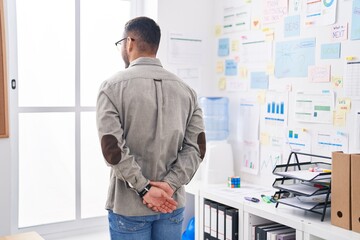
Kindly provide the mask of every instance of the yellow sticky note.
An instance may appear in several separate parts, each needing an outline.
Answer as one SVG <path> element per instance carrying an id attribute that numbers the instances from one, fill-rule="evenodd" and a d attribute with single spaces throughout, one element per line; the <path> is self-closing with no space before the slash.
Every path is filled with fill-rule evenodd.
<path id="1" fill-rule="evenodd" d="M 219 73 L 224 73 L 224 61 L 217 61 L 216 66 L 216 72 Z"/>
<path id="2" fill-rule="evenodd" d="M 263 145 L 269 145 L 270 143 L 270 141 L 269 134 L 265 132 L 261 132 L 260 135 L 260 143 Z"/>
<path id="3" fill-rule="evenodd" d="M 247 79 L 248 75 L 248 69 L 245 67 L 240 67 L 239 70 L 239 75 L 240 79 Z"/>
<path id="4" fill-rule="evenodd" d="M 339 111 L 345 112 L 345 113 L 350 111 L 351 107 L 351 99 L 349 98 L 338 98 L 336 102 L 337 103 L 336 106 L 336 111 L 341 112 Z"/>
<path id="5" fill-rule="evenodd" d="M 351 61 L 355 59 L 355 57 L 353 56 L 347 56 L 346 59 L 347 61 Z"/>
<path id="6" fill-rule="evenodd" d="M 257 103 L 261 104 L 265 104 L 266 96 L 266 92 L 264 91 L 258 91 L 257 96 Z"/>
<path id="7" fill-rule="evenodd" d="M 339 127 L 345 127 L 346 123 L 346 112 L 344 111 L 334 111 L 333 118 L 333 125 Z"/>
<path id="8" fill-rule="evenodd" d="M 220 25 L 216 25 L 215 28 L 215 35 L 216 37 L 220 37 L 222 33 L 222 26 Z"/>
<path id="9" fill-rule="evenodd" d="M 273 29 L 263 29 L 263 31 L 265 34 L 265 40 L 268 41 L 272 41 L 274 40 L 274 36 L 275 34 Z"/>
<path id="10" fill-rule="evenodd" d="M 231 43 L 231 51 L 236 52 L 239 50 L 239 40 L 233 40 Z"/>
<path id="11" fill-rule="evenodd" d="M 268 63 L 266 70 L 266 73 L 269 75 L 274 75 L 274 69 L 275 67 L 273 63 Z"/>
<path id="12" fill-rule="evenodd" d="M 221 78 L 220 78 L 218 82 L 218 86 L 219 90 L 225 90 L 226 88 L 226 79 L 227 78 L 223 77 Z"/>
<path id="13" fill-rule="evenodd" d="M 341 76 L 333 76 L 331 77 L 332 87 L 335 88 L 342 88 L 343 86 L 343 77 Z"/>

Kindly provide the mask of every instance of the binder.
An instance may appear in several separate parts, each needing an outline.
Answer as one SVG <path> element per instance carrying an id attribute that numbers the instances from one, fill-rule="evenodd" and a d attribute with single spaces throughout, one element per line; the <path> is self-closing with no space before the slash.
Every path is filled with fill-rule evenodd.
<path id="1" fill-rule="evenodd" d="M 211 207 L 211 203 L 212 201 L 205 199 L 204 202 L 204 240 L 211 240 Z"/>
<path id="2" fill-rule="evenodd" d="M 265 239 L 261 238 L 263 236 L 262 231 L 263 228 L 268 228 L 273 226 L 277 226 L 280 224 L 272 222 L 274 223 L 269 223 L 257 225 L 255 228 L 255 240 L 263 240 Z"/>
<path id="3" fill-rule="evenodd" d="M 218 239 L 221 240 L 225 240 L 225 236 L 226 222 L 226 209 L 228 209 L 228 207 L 220 204 L 219 206 L 218 204 Z"/>
<path id="4" fill-rule="evenodd" d="M 211 218 L 210 216 L 211 222 L 211 232 L 210 230 L 211 239 L 216 240 L 218 237 L 218 206 L 219 204 L 215 202 L 211 202 L 213 203 L 210 203 L 211 211 Z"/>
<path id="5" fill-rule="evenodd" d="M 280 234 L 277 236 L 277 240 L 296 240 L 296 233 L 294 232 L 292 233 Z"/>
<path id="6" fill-rule="evenodd" d="M 259 239 L 257 240 L 267 240 L 267 232 L 270 231 L 274 229 L 276 230 L 282 227 L 283 227 L 283 225 L 276 223 L 277 224 L 273 225 L 262 227 L 259 228 Z"/>
<path id="7" fill-rule="evenodd" d="M 277 236 L 281 234 L 290 233 L 294 233 L 295 231 L 296 230 L 289 227 L 285 226 L 283 228 L 275 229 L 273 229 L 267 232 L 267 240 L 277 240 Z"/>
<path id="8" fill-rule="evenodd" d="M 238 229 L 239 231 L 238 224 L 238 210 L 233 208 L 228 208 L 230 209 L 226 209 L 226 229 L 225 234 L 226 240 L 238 240 Z"/>

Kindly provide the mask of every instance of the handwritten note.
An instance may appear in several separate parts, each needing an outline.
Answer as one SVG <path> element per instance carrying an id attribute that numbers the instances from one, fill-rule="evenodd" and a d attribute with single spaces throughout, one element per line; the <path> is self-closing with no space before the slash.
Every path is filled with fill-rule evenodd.
<path id="1" fill-rule="evenodd" d="M 327 65 L 323 66 L 309 66 L 308 73 L 309 78 L 311 82 L 329 82 L 330 80 L 330 65 Z"/>
<path id="2" fill-rule="evenodd" d="M 308 66 L 315 65 L 315 49 L 316 41 L 314 37 L 309 39 L 303 39 L 276 43 L 275 58 L 275 76 L 279 78 L 290 77 L 306 77 L 308 73 Z"/>
<path id="3" fill-rule="evenodd" d="M 335 24 L 330 27 L 330 38 L 334 41 L 342 41 L 347 40 L 348 36 L 348 24 L 346 23 L 344 24 Z"/>
<path id="4" fill-rule="evenodd" d="M 338 111 L 349 112 L 351 108 L 351 99 L 349 98 L 339 98 L 337 99 L 336 110 Z"/>
<path id="5" fill-rule="evenodd" d="M 233 60 L 226 60 L 225 63 L 225 75 L 228 76 L 236 76 L 237 74 L 237 63 Z"/>
<path id="6" fill-rule="evenodd" d="M 219 73 L 223 73 L 224 71 L 224 61 L 217 61 L 216 66 L 216 72 Z"/>
<path id="7" fill-rule="evenodd" d="M 351 31 L 351 40 L 359 40 L 360 38 L 360 0 L 353 0 L 352 13 Z"/>
<path id="8" fill-rule="evenodd" d="M 293 16 L 289 16 L 284 18 L 284 36 L 287 37 L 299 36 L 300 34 L 300 15 L 297 15 Z"/>
<path id="9" fill-rule="evenodd" d="M 339 59 L 340 57 L 341 47 L 341 43 L 335 43 L 331 44 L 322 44 L 321 47 L 321 59 Z"/>
<path id="10" fill-rule="evenodd" d="M 218 56 L 222 57 L 224 56 L 228 56 L 230 51 L 229 52 L 230 48 L 230 42 L 229 38 L 222 38 L 224 39 L 219 39 L 218 46 Z"/>
<path id="11" fill-rule="evenodd" d="M 272 23 L 277 22 L 283 19 L 283 17 L 287 14 L 288 10 L 288 0 L 265 0 L 264 6 L 264 11 L 263 20 L 264 24 Z"/>

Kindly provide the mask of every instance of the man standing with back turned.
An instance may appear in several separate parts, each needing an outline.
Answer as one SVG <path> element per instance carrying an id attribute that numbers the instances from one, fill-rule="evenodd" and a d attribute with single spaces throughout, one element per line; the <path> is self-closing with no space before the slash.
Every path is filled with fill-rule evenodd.
<path id="1" fill-rule="evenodd" d="M 156 56 L 160 41 L 161 32 L 159 27 L 152 19 L 145 17 L 139 17 L 131 20 L 126 23 L 122 39 L 116 42 L 117 46 L 121 45 L 121 52 L 126 69 L 117 73 L 101 85 L 97 101 L 97 127 L 102 150 L 107 165 L 111 167 L 111 175 L 106 208 L 109 213 L 109 224 L 111 240 L 125 240 L 129 239 L 148 240 L 172 240 L 181 239 L 182 226 L 185 203 L 185 193 L 183 185 L 189 182 L 198 168 L 205 154 L 206 143 L 201 109 L 198 104 L 196 93 L 175 75 L 165 70 Z"/>

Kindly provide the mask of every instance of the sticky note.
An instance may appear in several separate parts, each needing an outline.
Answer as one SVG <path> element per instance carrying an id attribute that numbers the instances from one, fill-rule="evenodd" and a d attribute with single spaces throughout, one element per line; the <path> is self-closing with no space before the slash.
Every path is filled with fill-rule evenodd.
<path id="1" fill-rule="evenodd" d="M 223 77 L 221 78 L 220 78 L 218 82 L 218 86 L 219 90 L 225 90 L 226 88 L 226 79 L 227 78 Z"/>
<path id="2" fill-rule="evenodd" d="M 341 76 L 333 76 L 331 77 L 332 87 L 335 88 L 342 88 L 343 86 L 343 77 Z"/>
<path id="3" fill-rule="evenodd" d="M 218 56 L 222 57 L 223 56 L 228 56 L 230 51 L 229 47 L 230 42 L 229 38 L 222 38 L 224 39 L 219 39 L 218 46 Z"/>
<path id="4" fill-rule="evenodd" d="M 297 15 L 293 16 L 289 16 L 284 18 L 284 37 L 290 37 L 299 36 L 300 34 L 300 15 Z"/>
<path id="5" fill-rule="evenodd" d="M 321 47 L 321 59 L 338 59 L 340 58 L 341 50 L 341 44 L 339 43 L 333 43 L 331 44 L 322 44 Z"/>
<path id="6" fill-rule="evenodd" d="M 309 66 L 308 69 L 308 77 L 311 82 L 330 82 L 330 65 L 316 65 L 314 66 Z"/>
<path id="7" fill-rule="evenodd" d="M 261 132 L 260 135 L 260 143 L 263 145 L 269 145 L 270 143 L 270 141 L 269 134 L 265 132 Z"/>
<path id="8" fill-rule="evenodd" d="M 342 127 L 346 126 L 346 112 L 342 111 L 334 111 L 333 120 L 333 125 L 338 127 Z"/>
<path id="9" fill-rule="evenodd" d="M 239 70 L 239 75 L 240 79 L 247 79 L 248 75 L 248 69 L 245 67 L 240 67 Z"/>
<path id="10" fill-rule="evenodd" d="M 349 112 L 351 108 L 351 99 L 349 98 L 338 98 L 336 102 L 336 111 L 340 112 L 341 111 L 345 112 Z"/>
<path id="11" fill-rule="evenodd" d="M 237 74 L 237 62 L 234 60 L 230 59 L 225 61 L 225 75 L 228 76 L 236 76 Z"/>
<path id="12" fill-rule="evenodd" d="M 216 72 L 219 73 L 224 73 L 224 61 L 217 61 L 216 66 Z"/>
<path id="13" fill-rule="evenodd" d="M 220 37 L 222 33 L 222 26 L 220 25 L 216 25 L 215 28 L 215 35 L 216 37 Z"/>
<path id="14" fill-rule="evenodd" d="M 250 77 L 250 88 L 253 89 L 268 89 L 269 85 L 269 76 L 264 72 L 251 72 Z"/>
<path id="15" fill-rule="evenodd" d="M 264 91 L 258 91 L 257 96 L 257 103 L 261 104 L 265 104 L 266 96 L 266 92 Z"/>
<path id="16" fill-rule="evenodd" d="M 239 40 L 233 40 L 231 43 L 231 50 L 232 52 L 236 52 L 239 51 Z"/>

